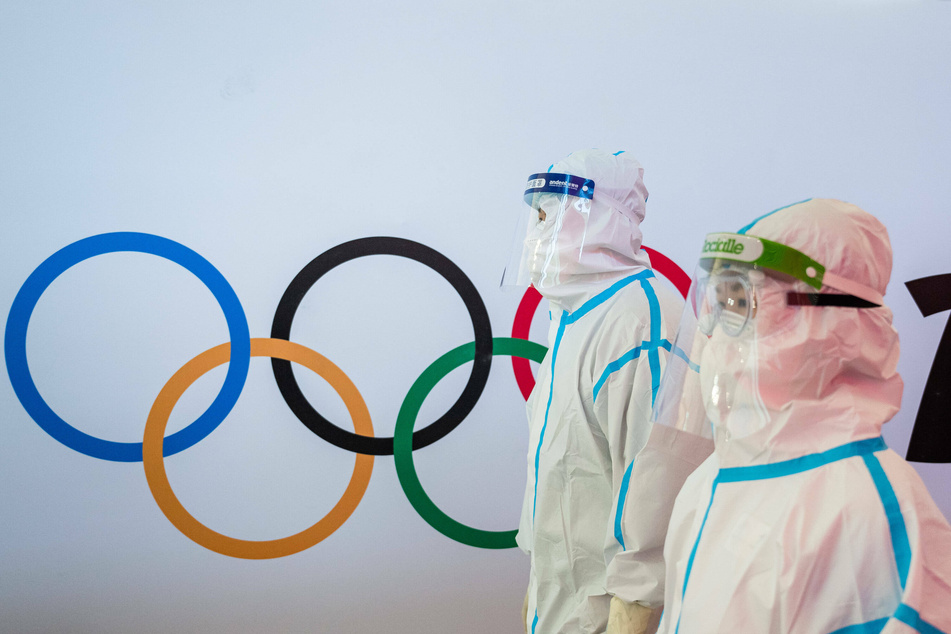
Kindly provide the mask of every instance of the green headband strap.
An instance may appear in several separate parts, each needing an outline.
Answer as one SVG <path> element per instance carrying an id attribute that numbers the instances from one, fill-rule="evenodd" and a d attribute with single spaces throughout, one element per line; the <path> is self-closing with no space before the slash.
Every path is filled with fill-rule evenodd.
<path id="1" fill-rule="evenodd" d="M 882 295 L 866 286 L 827 272 L 823 265 L 800 251 L 780 243 L 744 234 L 724 233 L 707 234 L 700 259 L 725 259 L 748 263 L 789 275 L 819 290 L 824 284 L 879 305 L 884 303 Z"/>

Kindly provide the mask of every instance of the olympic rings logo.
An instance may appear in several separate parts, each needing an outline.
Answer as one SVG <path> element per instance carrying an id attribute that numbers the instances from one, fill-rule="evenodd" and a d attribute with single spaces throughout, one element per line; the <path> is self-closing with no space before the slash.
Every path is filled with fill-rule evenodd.
<path id="1" fill-rule="evenodd" d="M 235 558 L 264 559 L 287 556 L 314 546 L 337 530 L 357 508 L 369 484 L 375 456 L 393 454 L 399 482 L 410 503 L 425 521 L 448 538 L 476 547 L 497 549 L 515 547 L 515 531 L 487 531 L 464 525 L 445 514 L 427 495 L 415 471 L 413 451 L 438 441 L 458 426 L 472 410 L 486 386 L 493 355 L 511 356 L 518 386 L 526 399 L 534 384 L 528 360 L 541 362 L 548 348 L 527 339 L 532 317 L 542 297 L 531 287 L 523 297 L 516 314 L 511 337 L 494 338 L 485 304 L 472 282 L 451 260 L 428 246 L 402 238 L 370 237 L 343 243 L 316 257 L 297 274 L 278 303 L 269 338 L 252 338 L 242 305 L 228 282 L 212 264 L 184 245 L 153 234 L 118 232 L 92 236 L 67 245 L 40 264 L 21 286 L 12 304 L 5 329 L 4 352 L 10 382 L 23 408 L 44 431 L 67 447 L 92 457 L 119 462 L 142 462 L 150 491 L 163 513 L 175 527 L 194 542 L 210 550 Z M 30 373 L 26 351 L 26 333 L 37 302 L 52 282 L 69 268 L 94 256 L 119 252 L 139 252 L 164 258 L 192 272 L 211 292 L 225 315 L 230 341 L 203 352 L 177 370 L 160 391 L 147 416 L 142 443 L 115 442 L 88 435 L 61 419 L 41 396 Z M 223 535 L 202 524 L 184 508 L 169 485 L 163 458 L 187 449 L 208 436 L 232 411 L 244 386 L 252 357 L 271 357 L 272 371 L 283 398 L 296 417 L 312 432 L 333 445 L 357 454 L 351 480 L 339 501 L 321 520 L 297 534 L 275 540 L 249 541 Z M 319 353 L 289 340 L 292 322 L 303 297 L 325 273 L 351 260 L 370 255 L 392 255 L 412 259 L 434 270 L 450 283 L 463 300 L 473 325 L 474 341 L 451 350 L 432 363 L 413 384 L 398 411 L 393 438 L 375 437 L 370 413 L 358 389 L 340 368 Z M 171 412 L 186 390 L 205 373 L 227 362 L 228 368 L 222 388 L 206 411 L 182 429 L 166 437 L 165 432 Z M 325 380 L 341 396 L 356 432 L 345 431 L 324 417 L 307 401 L 294 376 L 291 361 L 310 370 Z M 469 361 L 473 365 L 463 393 L 444 414 L 420 430 L 415 430 L 418 414 L 427 396 L 443 377 Z M 661 271 L 685 296 L 690 279 L 674 262 L 647 247 L 657 270 Z"/>

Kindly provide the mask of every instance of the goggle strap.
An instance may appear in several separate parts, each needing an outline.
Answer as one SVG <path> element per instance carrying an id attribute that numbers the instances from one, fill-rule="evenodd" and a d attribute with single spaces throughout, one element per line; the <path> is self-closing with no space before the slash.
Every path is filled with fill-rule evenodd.
<path id="1" fill-rule="evenodd" d="M 822 280 L 823 285 L 828 286 L 880 306 L 884 304 L 884 299 L 882 295 L 873 289 L 862 284 L 834 274 L 825 270 Z"/>
<path id="2" fill-rule="evenodd" d="M 876 304 L 856 296 L 852 295 L 817 293 L 805 293 L 789 292 L 787 295 L 787 306 L 813 306 L 822 307 L 826 306 L 841 307 L 864 308 L 873 308 L 880 307 L 882 304 Z"/>

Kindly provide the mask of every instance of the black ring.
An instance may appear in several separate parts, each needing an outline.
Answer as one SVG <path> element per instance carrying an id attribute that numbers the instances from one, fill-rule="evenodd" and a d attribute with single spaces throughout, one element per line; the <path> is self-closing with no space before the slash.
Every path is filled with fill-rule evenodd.
<path id="1" fill-rule="evenodd" d="M 427 266 L 447 280 L 462 298 L 473 324 L 475 344 L 475 358 L 469 379 L 461 395 L 445 414 L 429 425 L 413 432 L 413 450 L 430 445 L 447 435 L 472 411 L 487 383 L 492 359 L 492 333 L 488 312 L 475 286 L 459 267 L 445 256 L 429 247 L 410 240 L 392 237 L 367 237 L 346 242 L 330 249 L 315 258 L 300 271 L 287 288 L 279 302 L 272 325 L 271 338 L 289 340 L 293 318 L 307 291 L 326 273 L 345 262 L 368 255 L 391 255 L 409 258 Z M 355 453 L 371 455 L 393 455 L 393 437 L 367 437 L 340 428 L 319 414 L 304 396 L 294 376 L 291 362 L 274 358 L 271 364 L 277 384 L 285 401 L 300 421 L 314 433 L 335 446 Z"/>

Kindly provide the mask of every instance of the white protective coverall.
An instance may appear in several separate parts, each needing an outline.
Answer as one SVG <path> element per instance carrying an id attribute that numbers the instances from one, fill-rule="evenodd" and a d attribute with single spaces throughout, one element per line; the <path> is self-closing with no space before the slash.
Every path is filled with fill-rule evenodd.
<path id="1" fill-rule="evenodd" d="M 912 467 L 883 444 L 880 429 L 899 409 L 903 384 L 896 370 L 900 347 L 889 309 L 803 306 L 794 327 L 758 348 L 758 382 L 767 421 L 760 429 L 724 443 L 718 434 L 715 452 L 687 480 L 674 505 L 665 550 L 668 583 L 661 632 L 688 634 L 702 632 L 810 634 L 879 632 L 936 634 L 951 632 L 951 529 Z M 827 270 L 884 294 L 891 274 L 892 253 L 886 230 L 875 218 L 850 204 L 829 200 L 810 200 L 767 214 L 739 232 L 791 246 L 825 265 Z"/>
<path id="2" fill-rule="evenodd" d="M 623 549 L 614 534 L 611 508 L 624 480 L 625 469 L 647 439 L 650 411 L 683 303 L 676 291 L 653 274 L 647 254 L 641 248 L 640 222 L 644 219 L 646 196 L 640 164 L 625 155 L 589 150 L 574 153 L 548 170 L 593 179 L 596 188 L 584 230 L 582 256 L 547 258 L 548 265 L 558 269 L 545 271 L 544 279 L 558 279 L 557 285 L 536 284 L 542 272 L 534 271 L 535 284 L 551 304 L 549 351 L 539 368 L 536 384 L 527 404 L 530 429 L 526 493 L 516 542 L 531 558 L 526 630 L 538 634 L 605 632 L 611 598 L 606 588 L 606 562 Z M 666 522 L 649 527 L 662 544 Z M 651 559 L 652 574 L 663 576 L 663 563 Z M 566 221 L 559 237 L 563 240 L 570 222 Z"/>

